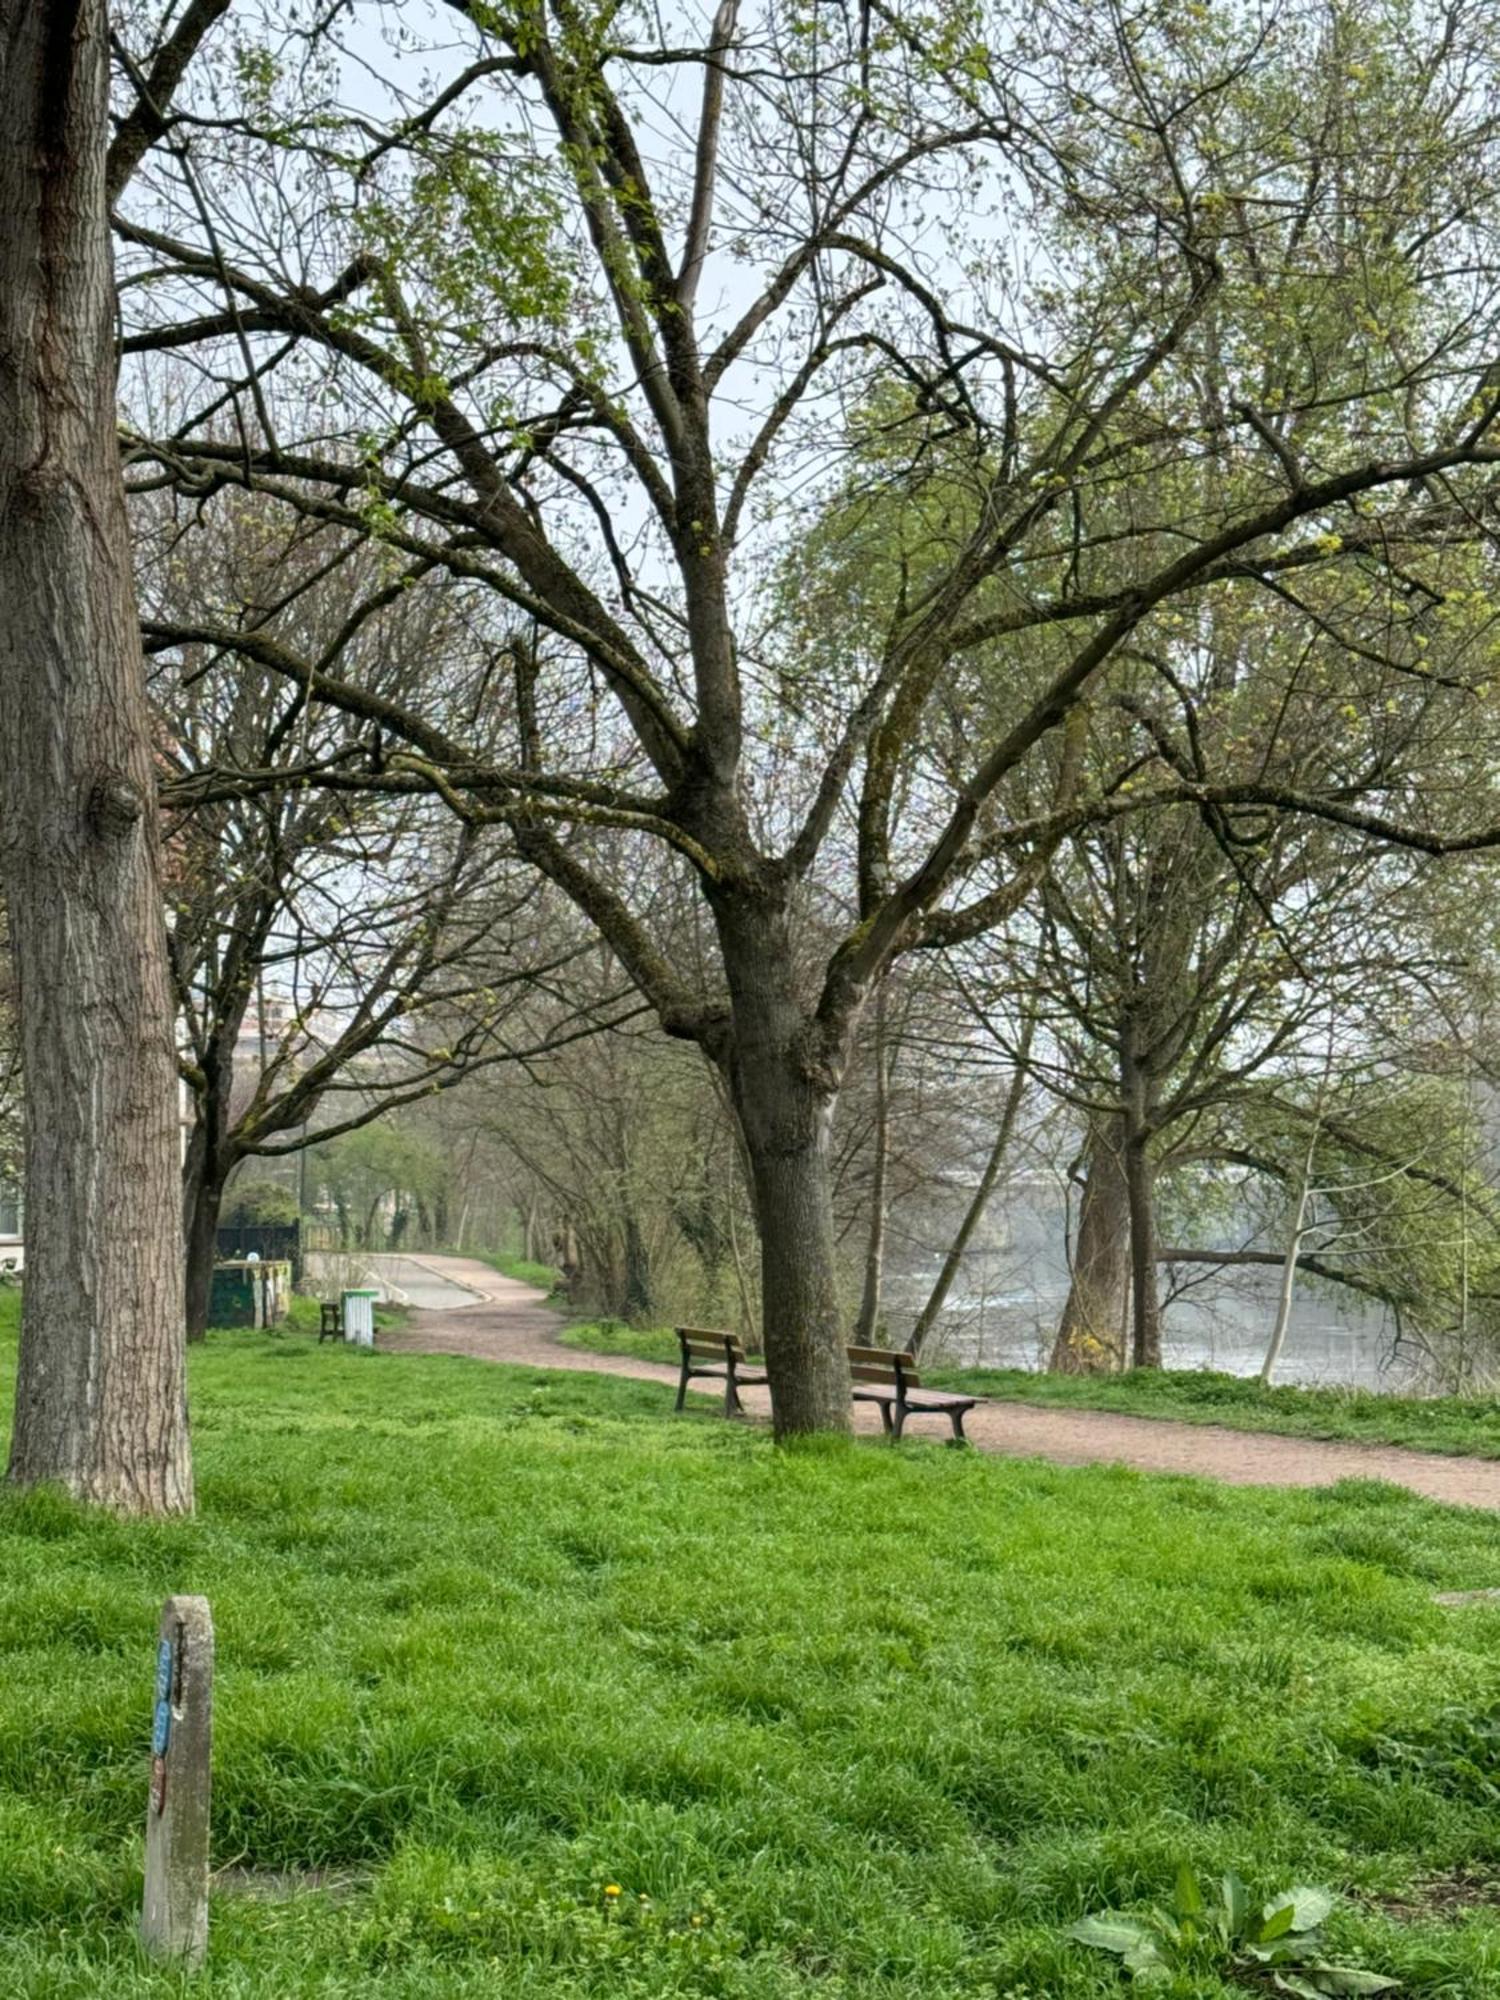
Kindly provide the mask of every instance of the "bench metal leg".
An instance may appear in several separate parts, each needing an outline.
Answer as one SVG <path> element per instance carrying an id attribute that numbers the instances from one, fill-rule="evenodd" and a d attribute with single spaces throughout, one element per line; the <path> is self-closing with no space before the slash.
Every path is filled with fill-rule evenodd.
<path id="1" fill-rule="evenodd" d="M 967 1442 L 963 1428 L 963 1423 L 966 1412 L 955 1410 L 950 1410 L 949 1415 L 954 1437 L 949 1442 L 953 1445 L 965 1445 Z"/>
<path id="2" fill-rule="evenodd" d="M 724 1414 L 726 1418 L 742 1415 L 743 1409 L 734 1372 L 731 1366 L 726 1376 L 724 1406 Z"/>
<path id="3" fill-rule="evenodd" d="M 879 1399 L 877 1405 L 880 1412 L 883 1432 L 889 1439 L 893 1434 L 893 1427 L 890 1403 L 884 1399 Z"/>
<path id="4" fill-rule="evenodd" d="M 675 1411 L 680 1412 L 684 1409 L 690 1371 L 685 1362 L 681 1370 L 675 1406 Z"/>
<path id="5" fill-rule="evenodd" d="M 907 1411 L 905 1405 L 897 1402 L 894 1412 L 894 1418 L 893 1441 L 901 1441 L 907 1416 Z"/>

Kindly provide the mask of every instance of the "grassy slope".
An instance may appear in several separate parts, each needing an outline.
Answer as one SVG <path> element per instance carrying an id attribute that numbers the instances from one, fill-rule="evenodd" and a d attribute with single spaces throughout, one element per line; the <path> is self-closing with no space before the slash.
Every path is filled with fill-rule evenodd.
<path id="1" fill-rule="evenodd" d="M 926 1370 L 927 1380 L 984 1395 L 1058 1407 L 1098 1409 L 1281 1434 L 1402 1445 L 1424 1450 L 1500 1458 L 1500 1398 L 1485 1396 L 1422 1399 L 1335 1388 L 1261 1387 L 1256 1381 L 1205 1371 L 1135 1371 L 1114 1377 L 1068 1377 L 1014 1370 Z"/>
<path id="2" fill-rule="evenodd" d="M 1392 1775 L 1367 1754 L 1378 1734 L 1500 1696 L 1500 1610 L 1435 1608 L 1430 1589 L 1500 1583 L 1495 1519 L 1441 1510 L 1384 1487 L 1272 1494 L 990 1460 L 923 1445 L 777 1452 L 761 1434 L 705 1416 L 664 1420 L 654 1386 L 244 1335 L 216 1335 L 192 1360 L 201 1511 L 197 1522 L 126 1526 L 41 1495 L 0 1500 L 0 1991 L 42 2000 L 160 1995 L 647 2000 L 1082 2000 L 1125 1992 L 1111 1965 L 1064 1942 L 1060 1930 L 1082 1910 L 1155 1896 L 1182 1854 L 1271 1886 L 1319 1877 L 1346 1889 L 1394 1890 L 1439 1869 L 1500 1863 L 1500 1819 L 1442 1768 Z M 219 1640 L 215 1862 L 370 1870 L 347 1899 L 216 1900 L 210 1973 L 194 1985 L 138 1968 L 133 1946 L 155 1614 L 169 1589 L 207 1592 Z M 1398 1926 L 1354 1901 L 1334 1921 L 1339 1941 L 1392 1970 L 1435 1958 L 1451 1997 L 1500 1992 L 1500 1919 Z M 1227 2000 L 1232 1990 L 1198 1974 L 1180 2000 Z"/>
<path id="3" fill-rule="evenodd" d="M 551 1294 L 561 1282 L 561 1274 L 555 1267 L 511 1254 L 468 1250 L 461 1253 L 489 1266 L 501 1274 Z"/>
<path id="4" fill-rule="evenodd" d="M 562 1344 L 586 1352 L 615 1355 L 674 1365 L 680 1365 L 680 1347 L 676 1335 L 669 1329 L 639 1329 L 620 1321 L 609 1320 L 601 1322 L 582 1322 L 569 1325 L 558 1336 Z"/>

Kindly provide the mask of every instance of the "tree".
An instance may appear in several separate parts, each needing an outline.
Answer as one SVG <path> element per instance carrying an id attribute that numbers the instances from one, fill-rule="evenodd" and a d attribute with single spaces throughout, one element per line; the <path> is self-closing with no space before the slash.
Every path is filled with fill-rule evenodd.
<path id="1" fill-rule="evenodd" d="M 182 1170 L 188 1339 L 202 1338 L 207 1322 L 218 1218 L 227 1186 L 245 1161 L 279 1159 L 457 1082 L 486 1065 L 531 1059 L 549 1045 L 633 1012 L 618 979 L 582 1004 L 557 1005 L 582 946 L 571 910 L 517 863 L 501 828 L 466 830 L 427 792 L 388 796 L 302 787 L 297 774 L 310 757 L 330 764 L 364 756 L 366 725 L 330 708 L 312 712 L 282 678 L 250 660 L 231 680 L 212 672 L 212 655 L 191 648 L 174 666 L 155 665 L 150 686 L 173 820 L 168 849 L 171 958 L 191 1119 Z M 410 683 L 417 655 L 440 655 L 456 675 L 473 646 L 457 596 L 405 587 L 368 646 L 356 613 L 366 591 L 390 581 L 379 551 L 349 550 L 330 534 L 304 532 L 283 543 L 279 515 L 249 501 L 223 510 L 208 524 L 138 507 L 143 596 L 154 615 L 196 616 L 206 604 L 235 604 L 267 645 L 295 638 L 344 672 L 391 690 Z M 255 774 L 244 782 L 214 783 L 221 767 Z"/>
<path id="2" fill-rule="evenodd" d="M 316 1186 L 338 1215 L 340 1249 L 398 1249 L 409 1231 L 409 1203 L 431 1212 L 441 1204 L 452 1163 L 441 1150 L 396 1116 L 352 1129 L 314 1148 L 308 1162 Z M 381 1208 L 395 1198 L 390 1231 L 381 1231 Z"/>
<path id="3" fill-rule="evenodd" d="M 229 138 L 201 128 L 224 182 L 222 242 L 165 181 L 121 225 L 137 267 L 127 353 L 192 353 L 215 380 L 167 437 L 132 432 L 136 456 L 198 495 L 247 484 L 315 521 L 377 536 L 410 567 L 481 584 L 512 620 L 513 739 L 504 760 L 484 754 L 441 691 L 396 704 L 224 621 L 152 625 L 154 645 L 222 645 L 380 727 L 388 753 L 370 788 L 426 784 L 470 823 L 507 822 L 520 852 L 594 924 L 669 1033 L 701 1047 L 737 1111 L 761 1224 L 765 1346 L 779 1436 L 849 1423 L 829 1162 L 832 1122 L 864 1001 L 900 954 L 975 937 L 1028 897 L 1051 849 L 1075 825 L 1184 801 L 1218 812 L 1317 812 L 1386 839 L 1493 841 L 1494 825 L 1409 823 L 1384 788 L 1333 797 L 1268 784 L 1250 756 L 1087 797 L 1068 784 L 1014 818 L 1001 794 L 1127 654 L 1214 594 L 1266 595 L 1317 569 L 1377 579 L 1396 603 L 1407 557 L 1436 536 L 1472 535 L 1494 459 L 1496 272 L 1477 210 L 1495 183 L 1495 126 L 1466 81 L 1494 38 L 1490 10 L 1461 6 L 1442 27 L 1295 11 L 1274 42 L 1239 17 L 1145 16 L 1055 0 L 1020 26 L 984 12 L 741 13 L 729 0 L 704 47 L 683 49 L 667 27 L 631 45 L 611 11 L 458 5 L 466 49 L 448 81 L 414 108 L 408 42 L 399 81 L 346 113 L 314 64 L 280 69 L 269 47 Z M 812 685 L 760 629 L 753 562 L 765 474 L 823 489 L 879 439 L 890 484 L 911 486 L 939 437 L 963 444 L 969 517 L 848 644 L 838 677 Z M 1005 695 L 954 775 L 932 771 L 924 751 L 958 667 L 984 653 Z M 637 871 L 642 837 L 657 846 L 654 874 L 697 896 L 706 948 L 686 965 L 663 949 Z M 1326 106 L 1349 91 L 1361 56 L 1390 147 L 1375 158 Z M 692 145 L 656 166 L 658 118 L 680 110 L 685 69 L 702 76 Z M 804 921 L 813 887 L 838 880 L 848 920 L 830 949 L 815 948 Z M 316 420 L 295 431 L 294 370 L 324 385 Z M 994 202 L 1014 229 L 965 239 L 963 219 Z M 1189 459 L 1214 468 L 1187 499 L 1169 474 Z M 1346 326 L 1341 372 L 1325 379 L 1326 328 Z M 1261 334 L 1247 349 L 1224 336 L 1251 308 Z M 215 432 L 227 395 L 243 411 L 239 437 Z"/>
<path id="4" fill-rule="evenodd" d="M 1082 1196 L 1071 1289 L 1054 1349 L 1054 1366 L 1087 1367 L 1158 1364 L 1161 1338 L 1155 1187 L 1175 1128 L 1245 1091 L 1258 1067 L 1291 1060 L 1311 1016 L 1375 974 L 1401 943 L 1389 909 L 1376 917 L 1370 897 L 1391 902 L 1390 876 L 1419 877 L 1417 862 L 1381 860 L 1355 817 L 1348 831 L 1282 813 L 1224 813 L 1204 788 L 1210 772 L 1253 768 L 1266 805 L 1399 798 L 1415 820 L 1472 775 L 1487 785 L 1494 736 L 1485 699 L 1493 650 L 1492 561 L 1479 543 L 1436 518 L 1412 540 L 1397 593 L 1371 565 L 1312 562 L 1261 575 L 1259 591 L 1203 591 L 1164 610 L 1127 640 L 1044 756 L 1016 764 L 995 797 L 1003 820 L 1031 822 L 1062 827 L 1026 901 L 1002 885 L 991 909 L 1014 908 L 1001 951 L 1013 967 L 1038 962 L 1046 1027 L 1032 1064 L 1080 1112 Z M 1332 15 L 1302 84 L 1306 110 L 1291 108 L 1275 61 L 1249 63 L 1201 134 L 1205 148 L 1234 144 L 1247 183 L 1256 158 L 1286 221 L 1226 236 L 1198 371 L 1169 364 L 1137 388 L 1138 426 L 1149 407 L 1166 433 L 1195 446 L 1159 460 L 1153 512 L 1189 540 L 1221 510 L 1243 467 L 1222 439 L 1226 418 L 1248 423 L 1293 479 L 1302 452 L 1358 451 L 1367 421 L 1368 353 L 1351 354 L 1339 298 L 1349 207 L 1393 215 L 1443 206 L 1422 148 L 1368 162 L 1324 139 L 1350 114 L 1352 91 L 1370 125 L 1386 117 L 1399 58 L 1380 27 L 1356 48 Z M 920 476 L 894 462 L 888 435 L 913 419 L 918 396 L 881 385 L 869 444 L 788 566 L 781 593 L 803 648 L 795 687 L 811 711 L 837 673 L 847 631 L 887 627 L 897 607 L 941 590 L 953 551 L 975 535 L 986 493 L 969 469 L 970 436 L 956 421 L 934 426 Z M 1017 701 L 1056 683 L 1067 641 L 1034 627 L 1029 659 L 1007 645 L 1003 615 L 952 676 L 928 724 L 927 756 L 957 792 L 972 768 L 974 734 L 1003 732 Z M 1139 575 L 1143 494 L 1128 474 L 1089 493 L 1087 529 L 1076 506 L 1072 548 L 1101 586 Z M 1431 302 L 1393 249 L 1366 245 L 1360 281 L 1397 348 L 1421 343 Z M 1300 343 L 1301 406 L 1293 413 L 1264 314 L 1273 300 Z M 1169 774 L 1192 789 L 1189 809 L 1142 809 Z M 1437 111 L 1427 76 L 1406 108 L 1418 128 Z M 1243 369 L 1259 373 L 1260 413 L 1237 394 Z M 1261 151 L 1273 131 L 1303 135 L 1273 159 Z M 1325 169 L 1338 190 L 1325 217 L 1316 188 Z M 1238 257 L 1250 258 L 1256 282 L 1234 282 Z M 1360 947 L 1360 924 L 1381 931 L 1379 948 Z M 962 932 L 940 919 L 937 936 L 963 946 Z"/>
<path id="5" fill-rule="evenodd" d="M 26 1099 L 27 1269 L 10 1477 L 19 1483 L 57 1482 L 82 1498 L 138 1513 L 189 1510 L 193 1496 L 182 1344 L 175 1065 L 161 902 L 151 749 L 115 421 L 114 311 L 108 210 L 151 135 L 129 122 L 110 145 L 108 24 L 103 0 L 10 0 L 0 83 L 0 511 L 0 858 L 19 998 Z M 153 67 L 148 97 L 159 108 L 224 1 L 192 6 Z"/>
<path id="6" fill-rule="evenodd" d="M 273 1181 L 240 1181 L 223 1210 L 225 1222 L 243 1227 L 282 1227 L 296 1224 L 299 1216 L 298 1201 L 292 1192 Z"/>
<path id="7" fill-rule="evenodd" d="M 665 1309 L 689 1323 L 740 1315 L 737 1229 L 747 1235 L 734 1138 L 710 1073 L 695 1053 L 638 1028 L 596 1036 L 529 1065 L 525 1080 L 479 1081 L 455 1101 L 463 1118 L 502 1159 L 516 1212 L 533 1214 L 530 1249 L 563 1268 L 571 1303 L 580 1309 L 651 1326 Z"/>

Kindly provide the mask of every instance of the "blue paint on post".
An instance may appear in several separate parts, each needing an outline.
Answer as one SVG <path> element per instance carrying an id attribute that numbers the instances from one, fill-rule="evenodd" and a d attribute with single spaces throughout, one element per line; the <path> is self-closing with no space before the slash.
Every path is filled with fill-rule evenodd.
<path id="1" fill-rule="evenodd" d="M 152 1750 L 153 1757 L 164 1757 L 170 1741 L 172 1714 L 170 1702 L 165 1699 L 159 1699 L 156 1704 L 153 1729 Z"/>
<path id="2" fill-rule="evenodd" d="M 171 1640 L 163 1638 L 159 1642 L 157 1658 L 155 1689 L 155 1700 L 159 1704 L 169 1699 L 172 1685 L 174 1649 Z"/>

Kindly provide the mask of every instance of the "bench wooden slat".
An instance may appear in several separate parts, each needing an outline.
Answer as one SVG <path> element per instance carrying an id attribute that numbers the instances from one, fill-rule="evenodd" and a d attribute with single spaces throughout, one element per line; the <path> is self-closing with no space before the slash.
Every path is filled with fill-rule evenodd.
<path id="1" fill-rule="evenodd" d="M 883 1427 L 890 1437 L 899 1439 L 909 1415 L 930 1414 L 947 1415 L 953 1430 L 953 1443 L 963 1442 L 963 1418 L 979 1399 L 952 1392 L 922 1388 L 913 1355 L 908 1351 L 886 1350 L 851 1343 L 846 1350 L 853 1384 L 852 1395 L 855 1402 L 873 1402 L 880 1407 Z"/>
<path id="2" fill-rule="evenodd" d="M 935 1410 L 961 1406 L 965 1410 L 975 1407 L 979 1399 L 962 1393 L 920 1388 L 915 1396 L 908 1395 L 904 1399 L 908 1408 L 914 1411 L 931 1409 Z M 855 1400 L 877 1401 L 894 1399 L 899 1393 L 895 1383 L 885 1383 L 869 1388 L 856 1388 L 853 1393 Z"/>
<path id="3" fill-rule="evenodd" d="M 742 1409 L 738 1392 L 741 1385 L 765 1385 L 769 1378 L 762 1372 L 747 1372 L 745 1350 L 737 1336 L 725 1330 L 693 1327 L 677 1327 L 675 1331 L 679 1342 L 681 1363 L 676 1409 L 683 1409 L 690 1380 L 695 1377 L 709 1377 L 725 1383 L 725 1415 L 740 1414 Z"/>

